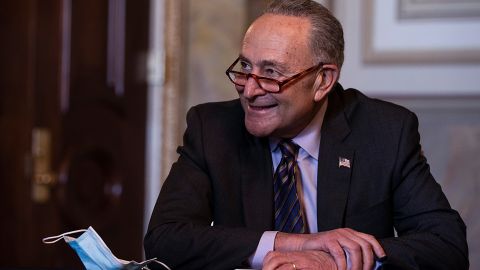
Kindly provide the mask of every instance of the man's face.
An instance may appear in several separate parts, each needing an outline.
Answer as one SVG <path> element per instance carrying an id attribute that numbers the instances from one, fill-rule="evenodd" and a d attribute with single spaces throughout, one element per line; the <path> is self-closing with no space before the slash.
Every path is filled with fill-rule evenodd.
<path id="1" fill-rule="evenodd" d="M 240 62 L 249 72 L 259 76 L 269 77 L 281 81 L 316 64 L 309 45 L 310 21 L 305 18 L 266 14 L 256 20 L 250 27 L 245 35 L 242 45 Z M 315 93 L 313 88 L 316 72 L 311 72 L 305 76 L 283 86 L 281 91 L 277 93 L 269 93 L 262 89 L 253 78 L 249 78 L 244 87 L 237 87 L 242 105 L 245 112 L 245 124 L 248 131 L 252 134 L 259 137 L 270 136 L 289 138 L 295 136 L 307 126 L 319 108 L 319 103 L 314 101 Z"/>

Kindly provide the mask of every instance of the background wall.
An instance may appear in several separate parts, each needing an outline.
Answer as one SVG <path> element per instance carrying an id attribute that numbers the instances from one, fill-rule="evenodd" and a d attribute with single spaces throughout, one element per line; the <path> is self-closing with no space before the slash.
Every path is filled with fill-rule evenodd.
<path id="1" fill-rule="evenodd" d="M 187 108 L 200 102 L 230 99 L 236 95 L 236 92 L 225 75 L 225 71 L 236 58 L 239 52 L 238 49 L 240 45 L 246 25 L 247 17 L 247 2 L 243 0 L 236 0 L 232 1 L 218 0 L 201 1 L 189 0 L 188 23 L 188 28 L 187 67 L 188 85 Z"/>
<path id="2" fill-rule="evenodd" d="M 346 87 L 355 87 L 373 96 L 405 96 L 409 97 L 424 96 L 447 96 L 451 97 L 466 96 L 480 97 L 480 47 L 469 48 L 480 41 L 480 17 L 430 18 L 399 19 L 399 3 L 403 0 L 376 0 L 356 1 L 336 0 L 334 7 L 334 11 L 344 27 L 346 46 L 346 56 L 341 81 Z M 423 44 L 397 48 L 392 42 L 385 41 L 382 46 L 382 38 L 388 39 L 386 32 L 391 32 L 403 41 L 414 44 L 413 39 L 422 39 Z M 465 34 L 459 33 L 462 28 L 470 25 L 475 27 L 468 35 L 477 37 L 475 42 L 469 42 L 465 41 L 465 45 L 461 45 Z M 370 44 L 377 53 L 375 57 L 366 55 L 368 39 L 376 44 Z M 453 43 L 445 46 L 456 46 L 461 49 L 456 50 L 446 49 L 438 51 L 442 42 Z M 436 26 L 443 31 L 442 37 L 435 33 Z M 383 28 L 376 27 L 375 23 L 391 25 Z M 381 5 L 375 3 L 388 3 L 386 2 L 398 3 L 394 5 Z M 465 51 L 471 51 L 468 56 L 463 55 Z"/>
<path id="3" fill-rule="evenodd" d="M 437 16 L 434 12 L 421 19 L 423 12 L 412 17 L 399 16 L 401 4 L 413 3 L 408 0 L 339 0 L 334 1 L 321 1 L 330 6 L 344 26 L 346 45 L 346 58 L 340 81 L 345 87 L 354 87 L 369 95 L 398 103 L 414 111 L 419 116 L 422 147 L 432 168 L 432 173 L 443 188 L 454 208 L 458 209 L 467 224 L 470 253 L 471 269 L 480 269 L 480 213 L 475 206 L 480 203 L 477 195 L 480 191 L 480 159 L 478 154 L 480 150 L 480 47 L 470 46 L 477 41 L 463 40 L 458 30 L 460 24 L 471 23 L 470 28 L 474 30 L 470 35 L 477 36 L 480 31 L 476 23 L 480 19 L 475 11 L 465 16 L 461 13 Z M 261 11 L 266 1 L 250 0 L 222 0 L 200 1 L 189 0 L 184 22 L 187 35 L 184 49 L 186 66 L 183 70 L 187 83 L 184 95 L 183 113 L 175 115 L 180 127 L 184 128 L 186 109 L 195 104 L 236 98 L 237 94 L 223 72 L 237 56 L 244 31 L 253 18 Z M 383 42 L 379 30 L 390 32 L 382 20 L 389 20 L 389 23 L 410 29 L 402 32 L 404 40 L 413 40 L 413 34 L 426 37 L 425 42 L 416 49 L 413 42 L 405 42 L 406 47 L 398 47 L 399 42 Z M 456 48 L 450 51 L 441 49 L 444 44 L 430 31 L 418 33 L 426 24 L 433 28 L 440 26 L 452 31 L 441 31 L 447 43 Z M 393 51 L 381 51 L 381 46 L 393 46 Z M 429 1 L 416 1 L 416 3 L 433 2 Z M 170 166 L 165 166 L 164 175 Z M 444 3 L 457 1 L 438 1 Z"/>
<path id="4" fill-rule="evenodd" d="M 341 83 L 346 87 L 354 87 L 371 96 L 388 100 L 404 106 L 415 112 L 419 118 L 422 147 L 429 161 L 433 175 L 442 186 L 453 207 L 459 211 L 467 225 L 467 236 L 469 242 L 471 269 L 480 269 L 480 212 L 476 206 L 480 204 L 480 199 L 475 195 L 480 193 L 480 159 L 478 155 L 480 147 L 480 47 L 470 48 L 467 40 L 463 40 L 459 31 L 446 30 L 442 33 L 444 40 L 453 40 L 460 48 L 465 45 L 465 49 L 445 50 L 439 54 L 437 48 L 443 45 L 435 43 L 436 38 L 428 31 L 423 33 L 426 41 L 422 48 L 396 48 L 389 54 L 380 54 L 372 61 L 367 54 L 366 39 L 378 39 L 371 30 L 376 25 L 368 25 L 375 17 L 367 8 L 378 9 L 374 12 L 390 16 L 394 23 L 402 27 L 409 27 L 411 31 L 402 32 L 404 40 L 412 40 L 414 33 L 427 26 L 454 29 L 460 24 L 469 24 L 474 26 L 474 31 L 469 34 L 478 37 L 480 18 L 477 13 L 466 17 L 461 14 L 449 17 L 435 16 L 440 14 L 434 13 L 424 18 L 420 17 L 401 19 L 399 13 L 401 0 L 376 1 L 372 0 L 365 1 L 337 0 L 334 6 L 334 11 L 344 27 L 346 44 L 346 60 L 342 72 Z M 382 5 L 387 2 L 396 2 L 396 5 Z"/>

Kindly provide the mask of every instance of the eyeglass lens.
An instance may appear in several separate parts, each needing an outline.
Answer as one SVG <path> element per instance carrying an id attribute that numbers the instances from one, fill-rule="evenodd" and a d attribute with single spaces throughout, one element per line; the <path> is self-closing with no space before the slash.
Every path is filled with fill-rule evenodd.
<path id="1" fill-rule="evenodd" d="M 233 83 L 239 86 L 245 86 L 247 82 L 249 77 L 253 77 L 254 79 L 261 88 L 267 91 L 273 92 L 277 92 L 281 89 L 277 81 L 272 79 L 265 78 L 259 77 L 254 74 L 247 74 L 236 72 L 229 72 L 229 76 Z"/>

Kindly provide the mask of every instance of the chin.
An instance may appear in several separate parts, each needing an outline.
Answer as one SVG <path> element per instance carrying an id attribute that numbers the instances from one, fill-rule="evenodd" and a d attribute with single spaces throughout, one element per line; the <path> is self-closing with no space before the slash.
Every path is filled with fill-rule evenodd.
<path id="1" fill-rule="evenodd" d="M 254 136 L 257 137 L 266 137 L 271 135 L 273 131 L 273 129 L 256 124 L 252 124 L 245 121 L 245 125 L 248 132 Z"/>

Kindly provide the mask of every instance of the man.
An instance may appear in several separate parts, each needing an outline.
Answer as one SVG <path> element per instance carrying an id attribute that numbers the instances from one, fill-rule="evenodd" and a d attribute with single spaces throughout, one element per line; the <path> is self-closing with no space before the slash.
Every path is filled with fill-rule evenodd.
<path id="1" fill-rule="evenodd" d="M 432 177 L 419 145 L 418 122 L 414 114 L 399 106 L 369 98 L 354 89 L 343 90 L 338 81 L 343 60 L 343 31 L 338 21 L 320 4 L 307 0 L 278 0 L 270 4 L 265 13 L 250 26 L 245 35 L 239 57 L 226 72 L 239 94 L 239 100 L 199 105 L 189 110 L 183 146 L 178 149 L 179 159 L 173 166 L 158 198 L 144 241 L 147 258 L 156 257 L 175 269 L 232 269 L 238 267 L 273 269 L 387 269 L 468 269 L 468 255 L 464 224 L 457 212 L 451 209 L 439 186 Z"/>

